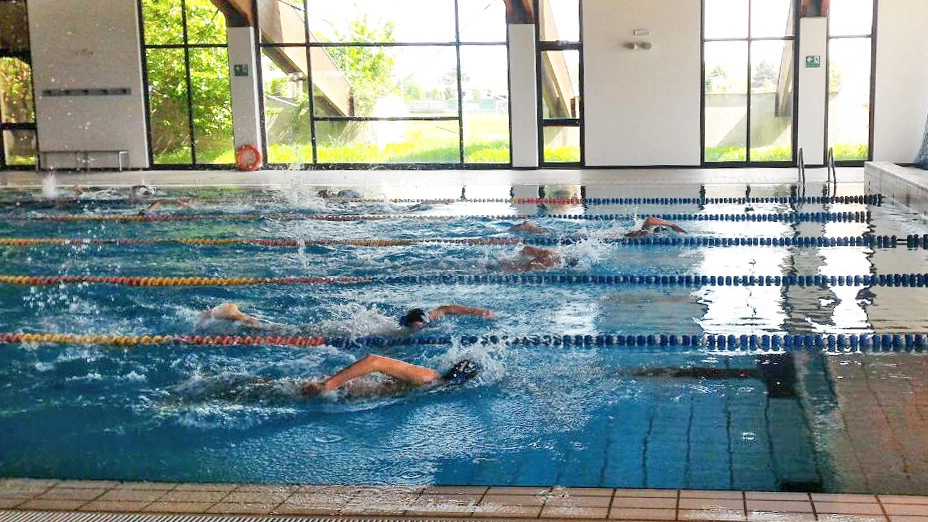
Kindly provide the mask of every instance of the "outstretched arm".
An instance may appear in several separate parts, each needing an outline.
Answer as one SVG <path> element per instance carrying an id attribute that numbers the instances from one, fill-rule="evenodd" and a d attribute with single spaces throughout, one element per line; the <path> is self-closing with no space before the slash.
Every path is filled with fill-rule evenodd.
<path id="1" fill-rule="evenodd" d="M 370 354 L 348 366 L 327 379 L 320 384 L 314 383 L 308 383 L 304 385 L 304 390 L 332 391 L 337 389 L 349 381 L 373 373 L 381 373 L 396 379 L 416 385 L 422 385 L 439 379 L 440 375 L 434 370 L 387 357 Z"/>
<path id="2" fill-rule="evenodd" d="M 488 309 L 464 306 L 465 305 L 450 304 L 452 305 L 443 305 L 438 307 L 430 312 L 430 319 L 434 320 L 442 317 L 446 315 L 469 315 L 481 317 L 489 319 L 494 318 L 494 314 Z"/>
<path id="3" fill-rule="evenodd" d="M 648 216 L 645 220 L 642 227 L 643 228 L 658 226 L 666 226 L 679 233 L 686 233 L 686 231 L 679 226 L 672 222 L 664 219 L 653 216 Z"/>

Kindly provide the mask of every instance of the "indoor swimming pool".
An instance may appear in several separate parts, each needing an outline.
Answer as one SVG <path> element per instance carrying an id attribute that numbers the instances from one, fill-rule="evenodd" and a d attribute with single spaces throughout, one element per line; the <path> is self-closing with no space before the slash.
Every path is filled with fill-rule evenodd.
<path id="1" fill-rule="evenodd" d="M 676 187 L 670 195 L 646 186 L 614 193 L 600 187 L 439 187 L 402 193 L 371 187 L 286 187 L 274 189 L 89 189 L 48 194 L 8 189 L 0 197 L 0 476 L 159 481 L 342 484 L 533 485 L 928 494 L 927 405 L 917 393 L 926 384 L 928 228 L 918 215 L 855 184 L 842 184 L 826 195 L 800 194 L 788 185 Z M 479 378 L 460 386 L 422 389 L 399 395 L 306 397 L 302 383 L 333 373 L 370 352 L 444 371 L 465 357 L 481 364 Z M 398 323 L 407 310 L 453 304 L 491 309 L 494 317 L 452 316 L 413 332 Z M 229 301 L 261 321 L 258 326 L 203 319 L 202 312 Z M 647 215 L 670 221 L 686 230 L 637 235 Z M 549 251 L 545 263 L 526 253 L 526 246 Z M 513 230 L 527 220 L 543 230 Z"/>

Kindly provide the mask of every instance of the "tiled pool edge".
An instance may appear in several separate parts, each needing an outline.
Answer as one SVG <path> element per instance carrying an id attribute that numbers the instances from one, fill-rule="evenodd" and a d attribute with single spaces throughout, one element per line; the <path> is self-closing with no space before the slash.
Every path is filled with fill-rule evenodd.
<path id="1" fill-rule="evenodd" d="M 894 199 L 898 202 L 928 217 L 928 171 L 923 170 L 912 167 L 904 167 L 892 163 L 880 162 L 867 162 L 864 169 L 866 192 L 873 194 L 879 193 L 888 198 Z"/>
<path id="2" fill-rule="evenodd" d="M 118 513 L 147 514 L 155 522 L 161 514 L 197 516 L 200 521 L 203 515 L 235 515 L 238 521 L 248 521 L 247 517 L 313 518 L 320 520 L 426 520 L 557 520 L 679 520 L 730 521 L 793 520 L 859 522 L 928 522 L 928 496 L 679 490 L 536 487 L 405 487 L 160 483 L 102 481 L 64 481 L 40 479 L 0 479 L 0 522 L 28 519 L 12 517 L 11 513 L 58 513 L 56 521 L 83 520 L 78 514 L 107 513 L 115 515 L 105 519 L 115 521 Z M 147 522 L 147 518 L 133 518 L 132 522 Z M 173 521 L 184 522 L 184 518 L 172 517 Z M 75 514 L 73 519 L 62 515 Z"/>

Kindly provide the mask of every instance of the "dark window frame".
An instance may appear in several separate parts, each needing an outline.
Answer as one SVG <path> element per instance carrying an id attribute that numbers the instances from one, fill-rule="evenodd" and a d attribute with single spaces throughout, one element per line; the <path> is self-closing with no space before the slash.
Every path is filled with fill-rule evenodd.
<path id="1" fill-rule="evenodd" d="M 706 16 L 706 0 L 701 0 L 701 24 L 700 28 L 701 38 L 700 53 L 701 57 L 700 108 L 700 165 L 704 168 L 755 167 L 780 167 L 796 165 L 798 154 L 798 121 L 796 117 L 798 106 L 798 93 L 799 23 L 800 19 L 798 2 L 792 0 L 793 35 L 770 37 L 751 37 L 751 14 L 754 1 L 764 0 L 748 0 L 747 23 L 747 37 L 705 38 Z M 751 65 L 752 43 L 762 41 L 792 42 L 793 64 L 792 72 L 793 92 L 793 114 L 791 124 L 791 159 L 786 161 L 751 161 L 751 117 L 752 93 L 751 84 L 752 70 Z M 745 146 L 745 161 L 719 161 L 707 162 L 705 137 L 706 133 L 706 87 L 705 46 L 706 42 L 745 42 L 747 47 L 746 123 Z"/>
<path id="2" fill-rule="evenodd" d="M 187 11 L 186 0 L 173 0 L 180 2 L 181 14 L 181 26 L 183 43 L 167 44 L 148 44 L 145 37 L 144 0 L 137 0 L 141 48 L 141 60 L 143 80 L 145 92 L 144 101 L 147 130 L 148 162 L 151 169 L 227 169 L 235 167 L 233 163 L 198 163 L 197 158 L 197 144 L 195 118 L 190 61 L 190 49 L 222 49 L 228 53 L 228 41 L 221 43 L 206 44 L 202 43 L 190 43 L 187 19 Z M 187 163 L 155 163 L 151 117 L 150 88 L 148 66 L 148 49 L 182 49 L 184 53 L 184 60 L 187 118 L 187 125 L 190 141 L 190 153 L 191 161 Z M 224 16 L 222 12 L 217 8 L 218 16 Z M 231 96 L 231 77 L 229 83 L 229 91 Z"/>
<path id="3" fill-rule="evenodd" d="M 40 150 L 38 139 L 37 124 L 35 117 L 31 122 L 8 123 L 4 122 L 4 116 L 0 106 L 0 169 L 7 170 L 32 170 L 36 168 L 38 161 L 38 154 Z M 4 140 L 4 134 L 9 131 L 30 131 L 35 135 L 36 149 L 35 162 L 27 164 L 9 165 L 7 162 Z M 29 66 L 30 74 L 30 82 L 33 92 L 33 113 L 35 110 L 35 93 L 33 69 L 32 65 L 31 52 L 24 52 L 4 51 L 0 50 L 0 58 L 12 58 L 19 59 Z M 28 0 L 0 0 L 3 3 L 12 3 L 20 1 L 26 6 L 27 17 L 28 15 Z"/>
<path id="4" fill-rule="evenodd" d="M 538 140 L 538 165 L 543 168 L 585 167 L 585 143 L 584 70 L 583 31 L 583 0 L 577 0 L 578 34 L 576 41 L 564 40 L 542 40 L 541 29 L 541 2 L 547 0 L 534 0 L 536 47 L 536 88 L 537 110 Z M 543 80 L 542 57 L 545 52 L 562 52 L 575 50 L 578 54 L 578 90 L 577 94 L 578 102 L 577 111 L 580 115 L 576 118 L 544 118 Z M 550 128 L 577 128 L 579 132 L 579 159 L 575 162 L 565 162 L 545 161 L 545 129 Z"/>
<path id="5" fill-rule="evenodd" d="M 509 139 L 509 161 L 504 163 L 480 163 L 466 162 L 465 154 L 464 119 L 461 60 L 461 48 L 480 46 L 501 47 L 509 52 L 508 30 L 505 41 L 461 41 L 459 0 L 454 0 L 455 42 L 326 42 L 310 41 L 309 14 L 309 0 L 296 0 L 302 2 L 304 33 L 304 42 L 266 43 L 262 42 L 260 17 L 256 3 L 253 11 L 256 53 L 260 127 L 263 136 L 262 153 L 268 159 L 268 147 L 263 74 L 263 50 L 269 48 L 305 48 L 307 69 L 306 84 L 309 108 L 312 155 L 312 162 L 295 164 L 301 169 L 362 169 L 379 168 L 423 170 L 456 168 L 477 170 L 504 169 L 512 168 L 511 87 L 507 73 L 507 102 L 509 106 L 507 120 Z M 456 65 L 457 116 L 443 116 L 425 117 L 317 116 L 315 109 L 315 98 L 312 91 L 314 85 L 312 77 L 313 73 L 311 50 L 315 48 L 341 48 L 346 47 L 453 47 L 455 51 Z M 318 162 L 317 122 L 375 122 L 380 121 L 426 121 L 431 122 L 458 121 L 458 161 L 454 163 L 417 162 L 403 163 Z M 289 165 L 265 162 L 267 167 L 273 169 L 289 168 Z"/>

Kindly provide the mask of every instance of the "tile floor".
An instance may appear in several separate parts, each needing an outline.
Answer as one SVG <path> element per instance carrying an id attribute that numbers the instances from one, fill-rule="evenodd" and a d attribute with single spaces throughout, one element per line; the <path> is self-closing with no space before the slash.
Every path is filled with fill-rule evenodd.
<path id="1" fill-rule="evenodd" d="M 928 497 L 919 496 L 640 489 L 617 489 L 538 487 L 383 487 L 363 486 L 186 484 L 98 481 L 67 481 L 0 478 L 0 509 L 26 511 L 69 511 L 78 512 L 204 514 L 425 517 L 434 518 L 461 518 L 658 521 L 692 520 L 713 521 L 783 521 L 900 522 L 928 522 Z"/>

